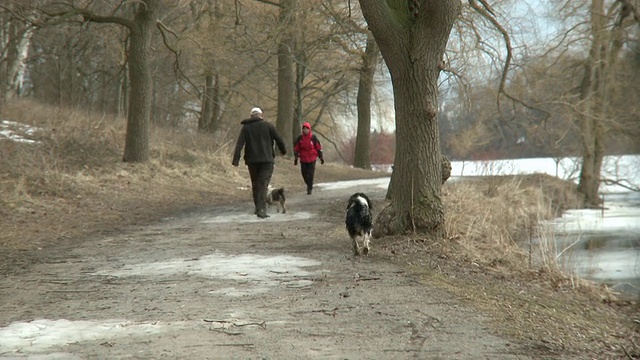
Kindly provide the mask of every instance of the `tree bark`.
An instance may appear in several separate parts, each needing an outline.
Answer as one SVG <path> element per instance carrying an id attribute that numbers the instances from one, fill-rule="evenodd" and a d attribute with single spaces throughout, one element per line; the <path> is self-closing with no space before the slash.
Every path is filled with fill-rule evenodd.
<path id="1" fill-rule="evenodd" d="M 359 84 L 357 98 L 357 105 L 358 121 L 356 142 L 355 146 L 354 167 L 366 169 L 371 169 L 370 148 L 371 116 L 371 104 L 373 88 L 373 81 L 379 55 L 379 50 L 371 32 L 367 37 L 367 43 L 359 78 Z"/>
<path id="2" fill-rule="evenodd" d="M 213 113 L 213 91 L 214 93 L 213 82 L 214 80 L 213 75 L 209 74 L 205 76 L 205 86 L 203 96 L 202 108 L 200 116 L 198 123 L 198 130 L 202 132 L 208 132 L 210 129 L 210 124 L 212 119 Z"/>
<path id="3" fill-rule="evenodd" d="M 307 68 L 306 67 L 307 60 L 303 49 L 299 48 L 301 44 L 299 40 L 296 44 L 296 56 L 298 60 L 295 65 L 296 72 L 295 83 L 295 98 L 294 115 L 291 128 L 292 140 L 297 138 L 297 137 L 301 132 L 302 123 L 305 122 L 304 114 L 303 93 L 303 86 Z"/>
<path id="4" fill-rule="evenodd" d="M 123 162 L 145 162 L 149 160 L 149 133 L 151 106 L 151 72 L 149 64 L 149 55 L 152 32 L 156 23 L 160 0 L 146 0 L 139 5 L 134 19 L 134 24 L 130 30 L 129 55 L 128 61 L 129 65 L 130 93 L 130 104 L 128 112 L 127 127 Z"/>
<path id="5" fill-rule="evenodd" d="M 360 0 L 362 10 L 391 74 L 395 102 L 396 130 L 396 155 L 389 192 L 393 194 L 389 207 L 383 210 L 377 220 L 385 230 L 377 235 L 394 234 L 409 231 L 439 236 L 443 234 L 445 215 L 441 196 L 442 170 L 437 115 L 438 85 L 437 81 L 444 53 L 451 29 L 461 9 L 461 2 L 447 0 L 411 1 L 411 9 L 406 1 Z"/>
<path id="6" fill-rule="evenodd" d="M 222 97 L 221 90 L 220 77 L 219 73 L 215 73 L 213 81 L 212 102 L 212 106 L 211 119 L 209 123 L 209 133 L 215 133 L 220 127 L 220 122 L 222 110 Z"/>
<path id="7" fill-rule="evenodd" d="M 581 110 L 580 121 L 582 153 L 582 164 L 579 177 L 578 192 L 582 194 L 586 206 L 599 206 L 601 202 L 599 194 L 599 189 L 601 182 L 601 173 L 604 155 L 604 140 L 607 135 L 607 130 L 603 122 L 610 117 L 609 100 L 608 94 L 615 81 L 614 77 L 617 59 L 623 44 L 622 38 L 623 34 L 622 20 L 631 13 L 621 14 L 612 27 L 608 26 L 611 14 L 606 13 L 604 0 L 592 0 L 590 5 L 591 47 L 580 89 Z M 625 12 L 624 7 L 620 11 Z"/>
<path id="8" fill-rule="evenodd" d="M 290 17 L 293 12 L 293 4 L 292 0 L 283 0 L 280 4 L 279 24 L 284 30 L 283 36 L 278 45 L 278 85 L 278 104 L 276 128 L 285 143 L 290 145 L 293 141 L 292 132 L 294 112 L 294 74 L 292 53 L 294 44 L 292 33 L 293 29 L 290 29 Z"/>
<path id="9" fill-rule="evenodd" d="M 18 97 L 22 94 L 27 60 L 32 38 L 36 28 L 23 21 L 15 19 L 10 16 L 3 16 L 0 20 L 0 48 L 3 49 L 0 53 L 0 105 L 7 99 Z M 9 9 L 14 9 L 16 5 L 10 3 L 6 5 Z"/>

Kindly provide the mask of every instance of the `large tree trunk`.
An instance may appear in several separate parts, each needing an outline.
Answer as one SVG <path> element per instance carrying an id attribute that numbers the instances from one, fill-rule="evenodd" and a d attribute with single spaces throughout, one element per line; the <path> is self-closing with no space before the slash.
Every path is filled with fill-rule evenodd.
<path id="1" fill-rule="evenodd" d="M 588 140 L 582 144 L 582 164 L 579 179 L 578 192 L 583 195 L 585 204 L 590 207 L 593 206 L 598 206 L 601 202 L 599 194 L 599 188 L 601 181 L 600 176 L 604 154 L 603 144 L 600 140 L 601 134 L 598 126 L 593 119 L 583 119 L 581 127 L 583 139 Z"/>
<path id="2" fill-rule="evenodd" d="M 8 74 L 9 86 L 9 96 L 20 96 L 22 93 L 25 76 L 27 58 L 32 38 L 34 34 L 35 28 L 31 26 L 27 26 L 21 32 L 17 34 L 18 37 L 16 43 L 16 55 L 9 64 Z"/>
<path id="3" fill-rule="evenodd" d="M 212 126 L 214 107 L 214 75 L 208 74 L 205 78 L 205 86 L 203 96 L 202 108 L 199 119 L 198 124 L 198 130 L 201 132 L 212 132 Z"/>
<path id="4" fill-rule="evenodd" d="M 27 60 L 32 38 L 36 29 L 29 24 L 11 17 L 12 16 L 3 14 L 0 20 L 0 54 L 0 110 L 5 100 L 20 96 L 23 90 Z M 6 7 L 12 12 L 16 5 L 9 2 Z"/>
<path id="5" fill-rule="evenodd" d="M 145 0 L 143 4 L 138 5 L 138 9 L 135 16 L 134 25 L 130 30 L 129 55 L 129 75 L 131 88 L 130 93 L 130 104 L 128 113 L 125 146 L 123 161 L 128 162 L 146 162 L 149 158 L 149 130 L 151 107 L 151 73 L 149 65 L 149 52 L 152 32 L 156 23 L 159 0 Z"/>
<path id="6" fill-rule="evenodd" d="M 278 104 L 276 128 L 285 143 L 291 145 L 293 141 L 292 133 L 294 110 L 294 74 L 292 53 L 294 44 L 290 22 L 290 17 L 293 11 L 293 5 L 292 0 L 283 0 L 280 4 L 280 16 L 279 25 L 285 30 L 283 36 L 278 45 L 278 73 L 277 77 L 278 81 Z"/>
<path id="7" fill-rule="evenodd" d="M 372 34 L 368 33 L 367 43 L 360 74 L 357 98 L 357 107 L 358 121 L 356 142 L 355 146 L 354 167 L 366 169 L 371 169 L 370 150 L 371 114 L 371 103 L 372 97 L 374 76 L 379 56 L 379 50 Z"/>
<path id="8" fill-rule="evenodd" d="M 460 11 L 461 2 L 448 0 L 410 1 L 411 7 L 404 1 L 389 2 L 384 0 L 360 0 L 361 8 L 389 69 L 394 90 L 396 125 L 396 147 L 395 162 L 389 191 L 393 194 L 390 205 L 382 211 L 376 220 L 378 230 L 376 235 L 395 234 L 408 231 L 437 235 L 443 234 L 445 215 L 441 196 L 442 172 L 437 115 L 438 85 L 437 81 L 444 53 L 451 29 Z"/>
<path id="9" fill-rule="evenodd" d="M 395 76 L 394 89 L 396 120 L 396 152 L 392 176 L 394 180 L 389 184 L 395 188 L 389 190 L 394 194 L 391 200 L 397 217 L 395 226 L 390 227 L 393 234 L 409 229 L 421 232 L 431 232 L 440 230 L 444 220 L 444 210 L 441 197 L 441 167 L 439 137 L 437 114 L 437 71 L 430 75 L 418 64 L 408 65 Z M 413 76 L 423 72 L 423 76 Z"/>
<path id="10" fill-rule="evenodd" d="M 578 191 L 583 195 L 586 206 L 598 206 L 601 202 L 599 194 L 599 189 L 601 182 L 601 173 L 604 155 L 604 140 L 607 135 L 606 127 L 602 123 L 612 116 L 609 107 L 609 92 L 614 84 L 614 79 L 617 60 L 622 47 L 624 30 L 622 24 L 624 18 L 632 14 L 622 9 L 613 26 L 609 26 L 614 15 L 606 13 L 604 0 L 592 0 L 590 9 L 591 47 L 580 89 L 581 110 L 580 119 L 582 154 L 582 163 L 579 180 Z"/>

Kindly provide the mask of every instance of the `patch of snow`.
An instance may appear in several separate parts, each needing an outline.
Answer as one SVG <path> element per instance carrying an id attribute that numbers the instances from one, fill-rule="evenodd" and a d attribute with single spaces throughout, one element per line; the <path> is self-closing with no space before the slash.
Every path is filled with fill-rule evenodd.
<path id="1" fill-rule="evenodd" d="M 283 222 L 301 220 L 305 220 L 313 218 L 314 214 L 302 211 L 298 212 L 278 213 L 273 210 L 273 212 L 268 212 L 270 216 L 269 218 L 265 219 L 260 218 L 253 214 L 239 213 L 235 213 L 207 218 L 202 223 L 236 223 L 243 222 L 241 223 L 254 222 Z"/>
<path id="2" fill-rule="evenodd" d="M 377 186 L 383 188 L 387 188 L 389 184 L 390 179 L 389 177 L 380 178 L 359 180 L 340 181 L 336 182 L 326 183 L 319 183 L 314 186 L 324 189 L 322 190 L 328 190 L 347 189 L 353 187 L 360 187 L 365 185 Z"/>
<path id="3" fill-rule="evenodd" d="M 290 284 L 295 282 L 299 287 L 302 280 L 308 285 L 312 282 L 308 278 L 312 273 L 303 269 L 303 267 L 318 266 L 321 262 L 311 259 L 286 255 L 267 256 L 254 254 L 229 255 L 220 253 L 201 257 L 195 260 L 189 259 L 178 259 L 170 261 L 138 264 L 132 264 L 119 269 L 105 270 L 93 273 L 97 275 L 122 277 L 133 276 L 157 276 L 188 275 L 222 279 L 236 282 L 242 284 L 251 284 L 251 290 L 228 288 L 214 290 L 214 294 L 223 294 L 233 296 L 238 296 L 246 294 L 263 292 L 271 287 L 284 283 Z"/>
<path id="4" fill-rule="evenodd" d="M 100 321 L 72 321 L 64 319 L 54 320 L 38 319 L 27 322 L 14 322 L 5 327 L 0 329 L 0 348 L 5 354 L 5 351 L 36 352 L 42 351 L 52 347 L 60 347 L 75 343 L 89 341 L 115 339 L 115 338 L 158 333 L 168 325 L 159 322 L 147 323 L 137 323 L 117 319 Z M 57 354 L 49 354 L 42 359 L 56 359 Z M 68 359 L 65 355 L 63 358 Z"/>
<path id="5" fill-rule="evenodd" d="M 34 144 L 39 142 L 27 138 L 27 136 L 33 136 L 37 132 L 44 131 L 44 129 L 12 121 L 2 120 L 0 123 L 0 140 L 4 139 L 16 142 Z"/>

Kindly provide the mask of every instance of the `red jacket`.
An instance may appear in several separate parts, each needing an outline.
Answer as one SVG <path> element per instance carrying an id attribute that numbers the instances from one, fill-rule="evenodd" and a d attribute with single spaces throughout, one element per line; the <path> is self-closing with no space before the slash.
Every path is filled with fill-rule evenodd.
<path id="1" fill-rule="evenodd" d="M 311 163 L 315 161 L 318 157 L 322 160 L 323 158 L 322 147 L 320 142 L 314 134 L 312 133 L 310 124 L 307 122 L 305 122 L 302 127 L 305 128 L 305 127 L 309 129 L 309 133 L 305 135 L 304 133 L 298 136 L 294 143 L 294 153 L 295 157 L 300 159 L 301 162 L 306 163 Z"/>

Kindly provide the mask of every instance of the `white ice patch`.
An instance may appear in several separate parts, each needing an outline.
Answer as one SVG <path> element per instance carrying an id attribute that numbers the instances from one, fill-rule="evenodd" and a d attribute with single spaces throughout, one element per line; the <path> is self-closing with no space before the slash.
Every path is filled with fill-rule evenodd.
<path id="1" fill-rule="evenodd" d="M 390 178 L 388 177 L 379 178 L 362 180 L 357 180 L 343 181 L 327 183 L 321 183 L 314 185 L 325 190 L 330 190 L 345 189 L 353 187 L 361 187 L 365 185 L 377 186 L 378 187 L 387 188 L 389 184 Z"/>
<path id="2" fill-rule="evenodd" d="M 640 275 L 637 270 L 640 251 L 636 250 L 620 250 L 616 251 L 597 252 L 592 254 L 582 255 L 586 252 L 582 252 L 576 256 L 583 256 L 585 260 L 576 264 L 576 270 L 582 274 L 586 274 L 589 278 L 600 281 L 617 281 L 636 278 Z"/>
<path id="3" fill-rule="evenodd" d="M 11 357 L 1 356 L 0 359 L 5 360 L 20 360 L 24 359 L 33 360 L 83 360 L 83 358 L 73 354 L 69 353 L 59 352 L 54 353 L 40 354 L 15 354 Z"/>
<path id="4" fill-rule="evenodd" d="M 310 259 L 285 255 L 269 256 L 250 254 L 233 255 L 219 254 L 214 254 L 195 259 L 180 259 L 164 262 L 147 263 L 130 265 L 116 270 L 103 270 L 94 274 L 120 277 L 133 276 L 152 276 L 189 275 L 230 280 L 250 286 L 244 289 L 226 288 L 218 290 L 212 293 L 234 296 L 241 296 L 247 294 L 264 292 L 269 288 L 284 283 L 288 286 L 295 283 L 295 287 L 309 286 L 313 281 L 308 278 L 312 273 L 302 269 L 302 267 L 317 266 L 322 262 Z"/>
<path id="5" fill-rule="evenodd" d="M 37 143 L 36 141 L 28 138 L 28 137 L 33 135 L 37 132 L 45 131 L 44 129 L 12 121 L 2 120 L 0 122 L 0 140 L 7 139 L 15 142 L 28 143 Z"/>
<path id="6" fill-rule="evenodd" d="M 563 233 L 579 233 L 588 232 L 611 233 L 629 231 L 635 233 L 640 233 L 640 207 L 630 207 L 610 206 L 605 210 L 597 210 L 587 209 L 569 210 L 564 213 L 562 217 L 549 222 L 553 225 L 556 231 Z"/>
<path id="7" fill-rule="evenodd" d="M 269 287 L 254 287 L 250 289 L 245 289 L 233 287 L 227 287 L 229 288 L 224 288 L 210 291 L 209 293 L 215 295 L 222 295 L 232 297 L 241 297 L 256 294 L 265 293 L 269 291 Z"/>
<path id="8" fill-rule="evenodd" d="M 314 215 L 309 212 L 298 212 L 278 213 L 274 211 L 273 213 L 269 212 L 270 217 L 266 219 L 260 218 L 253 214 L 229 214 L 221 216 L 217 216 L 203 220 L 203 223 L 236 223 L 241 222 L 245 223 L 250 222 L 281 222 L 311 219 Z"/>
<path id="9" fill-rule="evenodd" d="M 57 320 L 40 319 L 27 322 L 15 322 L 6 327 L 0 329 L 0 347 L 3 356 L 8 352 L 40 352 L 52 347 L 60 347 L 75 343 L 99 340 L 106 340 L 130 336 L 154 334 L 158 333 L 168 324 L 162 324 L 158 322 L 148 323 L 138 323 L 122 320 L 106 320 L 101 322 L 89 321 L 72 321 L 64 319 Z M 55 354 L 48 354 L 51 356 L 43 358 L 53 359 Z"/>

